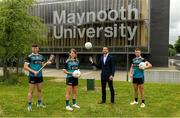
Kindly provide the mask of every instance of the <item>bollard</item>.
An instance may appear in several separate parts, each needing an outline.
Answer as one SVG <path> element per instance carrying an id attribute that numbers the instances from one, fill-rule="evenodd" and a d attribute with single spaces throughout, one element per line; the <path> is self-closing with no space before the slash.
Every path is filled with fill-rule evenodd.
<path id="1" fill-rule="evenodd" d="M 89 79 L 87 79 L 87 90 L 95 90 L 95 79 L 93 78 Z"/>

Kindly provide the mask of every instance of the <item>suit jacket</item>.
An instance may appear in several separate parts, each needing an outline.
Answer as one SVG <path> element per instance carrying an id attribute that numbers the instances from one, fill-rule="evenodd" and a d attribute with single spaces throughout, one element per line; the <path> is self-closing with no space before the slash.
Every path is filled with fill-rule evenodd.
<path id="1" fill-rule="evenodd" d="M 103 57 L 104 59 L 103 55 L 101 56 L 98 62 L 98 64 L 93 63 L 92 65 L 97 67 L 98 68 L 102 70 L 101 75 L 101 76 L 106 77 L 108 77 L 112 75 L 113 77 L 115 73 L 115 63 L 113 58 L 112 55 L 109 54 L 104 65 L 104 62 Z"/>

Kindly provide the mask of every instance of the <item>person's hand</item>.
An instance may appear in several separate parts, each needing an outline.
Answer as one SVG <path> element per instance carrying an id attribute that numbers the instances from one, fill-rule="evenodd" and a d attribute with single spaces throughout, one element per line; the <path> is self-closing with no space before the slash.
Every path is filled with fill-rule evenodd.
<path id="1" fill-rule="evenodd" d="M 130 74 L 130 78 L 132 79 L 133 78 L 133 74 L 131 72 Z"/>
<path id="2" fill-rule="evenodd" d="M 109 78 L 109 80 L 113 80 L 113 76 L 111 75 Z"/>
<path id="3" fill-rule="evenodd" d="M 68 72 L 68 74 L 72 75 L 73 73 L 72 72 Z"/>
<path id="4" fill-rule="evenodd" d="M 93 63 L 93 59 L 90 55 L 89 60 L 92 65 Z"/>
<path id="5" fill-rule="evenodd" d="M 47 64 L 51 64 L 52 62 L 51 61 L 47 61 Z"/>
<path id="6" fill-rule="evenodd" d="M 38 71 L 32 71 L 32 72 L 36 77 L 38 73 Z"/>

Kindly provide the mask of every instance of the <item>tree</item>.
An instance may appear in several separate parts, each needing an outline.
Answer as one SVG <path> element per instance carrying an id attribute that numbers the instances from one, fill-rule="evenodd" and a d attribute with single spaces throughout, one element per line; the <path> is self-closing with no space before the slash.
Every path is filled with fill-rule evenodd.
<path id="1" fill-rule="evenodd" d="M 171 57 L 176 55 L 176 48 L 175 50 L 174 45 L 170 44 L 169 45 L 169 56 L 171 56 Z"/>
<path id="2" fill-rule="evenodd" d="M 169 48 L 170 48 L 174 49 L 174 45 L 170 44 L 169 43 Z"/>
<path id="3" fill-rule="evenodd" d="M 177 42 L 176 40 L 175 46 L 174 46 L 178 54 L 179 52 L 180 54 L 180 37 L 179 35 Z"/>
<path id="4" fill-rule="evenodd" d="M 169 56 L 173 57 L 174 56 L 176 55 L 176 50 L 173 48 L 169 48 Z"/>
<path id="5" fill-rule="evenodd" d="M 31 44 L 36 42 L 37 43 L 41 42 L 43 38 L 42 32 L 46 30 L 46 29 L 45 25 L 41 22 L 41 19 L 35 16 L 32 16 L 29 11 L 33 6 L 35 2 L 34 0 L 4 0 L 0 2 L 0 57 L 2 58 L 3 62 L 3 75 L 5 79 L 8 79 L 8 63 L 10 63 L 12 59 L 13 59 L 17 60 L 28 52 Z M 18 64 L 17 67 L 18 69 Z"/>

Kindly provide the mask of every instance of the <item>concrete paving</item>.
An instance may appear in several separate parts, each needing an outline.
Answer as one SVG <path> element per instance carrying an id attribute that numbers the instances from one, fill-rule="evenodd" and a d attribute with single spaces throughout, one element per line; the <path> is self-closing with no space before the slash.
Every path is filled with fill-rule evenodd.
<path id="1" fill-rule="evenodd" d="M 145 71 L 145 78 L 147 81 L 148 82 L 157 82 L 159 83 L 164 82 L 168 83 L 168 82 L 172 83 L 176 83 L 176 82 L 180 83 L 180 71 L 176 70 L 175 67 L 171 67 L 167 68 L 153 68 Z M 66 76 L 67 75 L 63 73 L 62 69 L 56 70 L 58 69 L 49 69 L 45 68 L 44 70 L 43 68 L 43 73 L 44 77 L 55 77 L 57 81 L 58 78 L 60 80 L 58 81 L 64 80 Z M 82 79 L 93 79 L 100 80 L 100 75 L 101 71 L 99 70 L 95 70 L 91 69 L 93 70 L 81 70 L 82 74 Z M 127 79 L 127 73 L 128 72 L 124 71 L 117 70 L 115 74 L 114 80 L 117 81 L 126 81 Z M 0 75 L 2 75 L 2 68 L 0 68 Z M 26 73 L 27 75 L 27 72 Z"/>
<path id="2" fill-rule="evenodd" d="M 95 79 L 99 80 L 98 79 L 100 80 L 100 75 L 101 71 L 100 70 L 94 71 L 96 70 L 81 70 L 82 75 L 82 79 Z M 60 68 L 60 70 L 52 69 L 44 69 L 43 71 L 43 75 L 46 77 L 52 77 L 61 78 L 65 78 L 66 76 Z M 118 71 L 115 73 L 115 77 L 114 80 L 119 81 L 126 81 L 126 71 Z"/>
<path id="3" fill-rule="evenodd" d="M 67 75 L 63 73 L 62 69 L 56 70 L 58 69 L 49 69 L 45 68 L 44 70 L 43 68 L 43 76 L 46 77 L 54 77 L 60 79 L 64 79 L 66 76 Z M 99 79 L 100 81 L 100 75 L 101 71 L 99 70 L 96 71 L 92 69 L 93 70 L 81 70 L 82 75 L 82 79 L 91 79 L 95 78 L 93 79 Z M 119 81 L 125 81 L 126 79 L 126 71 L 116 71 L 115 77 L 114 80 Z M 4 74 L 3 73 L 2 68 L 0 68 L 0 75 Z M 24 73 L 28 74 L 27 72 Z"/>

